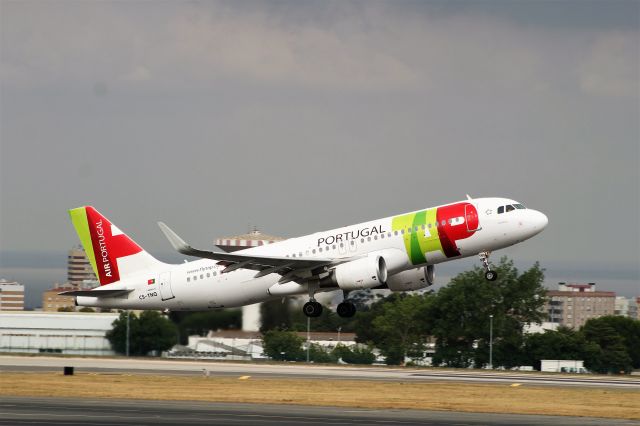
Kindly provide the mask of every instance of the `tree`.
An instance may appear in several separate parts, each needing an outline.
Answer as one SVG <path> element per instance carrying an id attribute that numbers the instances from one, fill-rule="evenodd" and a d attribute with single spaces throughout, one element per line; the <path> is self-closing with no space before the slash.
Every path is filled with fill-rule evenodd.
<path id="1" fill-rule="evenodd" d="M 373 330 L 372 340 L 375 345 L 385 357 L 387 364 L 399 364 L 404 363 L 406 357 L 423 357 L 427 335 L 425 329 L 422 318 L 432 298 L 429 294 L 422 295 L 410 294 L 401 294 L 382 304 L 381 312 L 375 317 L 371 323 Z"/>
<path id="2" fill-rule="evenodd" d="M 596 346 L 584 359 L 586 368 L 592 371 L 603 373 L 629 373 L 633 367 L 633 360 L 630 354 L 636 348 L 628 348 L 626 345 L 628 340 L 633 344 L 639 337 L 631 335 L 627 336 L 626 333 L 625 321 L 621 321 L 614 317 L 602 317 L 588 320 L 581 330 L 584 335 L 585 339 Z M 616 329 L 621 328 L 622 334 Z M 633 331 L 633 322 L 630 328 Z"/>
<path id="3" fill-rule="evenodd" d="M 560 327 L 557 331 L 548 330 L 543 333 L 536 333 L 525 336 L 523 347 L 523 365 L 532 365 L 535 369 L 540 370 L 541 366 L 541 360 L 546 359 L 584 360 L 587 353 L 592 353 L 594 349 L 585 339 L 582 333 L 572 329 L 564 327 Z"/>
<path id="4" fill-rule="evenodd" d="M 180 341 L 181 344 L 187 344 L 189 335 L 204 335 L 211 330 L 215 330 L 240 329 L 242 322 L 242 312 L 238 309 L 225 309 L 200 312 L 172 312 L 170 315 L 171 320 L 178 326 Z"/>
<path id="5" fill-rule="evenodd" d="M 173 323 L 156 311 L 144 311 L 139 317 L 134 314 L 130 314 L 129 320 L 130 336 L 130 354 L 135 355 L 144 356 L 153 351 L 161 352 L 169 349 L 177 343 L 177 328 Z M 106 336 L 112 347 L 117 353 L 126 354 L 126 344 L 127 312 L 121 312 L 119 318 L 114 321 L 112 330 L 108 331 Z"/>
<path id="6" fill-rule="evenodd" d="M 260 310 L 262 323 L 260 329 L 261 332 L 265 332 L 274 329 L 290 329 L 292 324 L 290 302 L 288 298 L 279 299 L 279 297 L 278 299 L 270 300 L 261 304 Z"/>
<path id="7" fill-rule="evenodd" d="M 375 355 L 369 347 L 363 346 L 355 346 L 350 348 L 340 344 L 335 347 L 333 351 L 333 355 L 336 360 L 340 359 L 344 362 L 350 364 L 372 364 L 375 360 Z"/>
<path id="8" fill-rule="evenodd" d="M 94 313 L 96 311 L 93 308 L 89 307 L 81 307 L 78 312 Z"/>
<path id="9" fill-rule="evenodd" d="M 266 332 L 263 336 L 263 343 L 264 353 L 270 358 L 275 360 L 292 361 L 303 360 L 305 355 L 302 346 L 304 339 L 303 339 L 293 332 L 277 330 L 273 329 Z"/>
<path id="10" fill-rule="evenodd" d="M 595 329 L 604 326 L 611 328 L 620 337 L 621 342 L 630 358 L 632 367 L 636 369 L 640 369 L 640 320 L 635 320 L 631 318 L 619 316 L 605 316 L 588 320 L 582 330 L 585 334 L 586 338 L 600 345 L 601 343 L 607 346 L 606 342 L 602 342 L 597 336 Z"/>
<path id="11" fill-rule="evenodd" d="M 489 359 L 490 315 L 493 315 L 494 355 L 493 364 L 508 367 L 521 364 L 523 360 L 522 346 L 523 342 L 523 328 L 525 324 L 541 322 L 545 315 L 541 311 L 546 295 L 546 290 L 543 286 L 544 277 L 543 272 L 538 263 L 520 275 L 512 262 L 503 257 L 498 265 L 493 267 L 498 273 L 498 280 L 494 282 L 485 281 L 484 270 L 478 267 L 455 276 L 449 284 L 437 293 L 427 312 L 425 324 L 432 328 L 432 333 L 436 338 L 436 352 L 433 358 L 434 365 L 442 364 L 453 367 L 468 367 L 473 365 L 480 367 L 487 364 Z"/>

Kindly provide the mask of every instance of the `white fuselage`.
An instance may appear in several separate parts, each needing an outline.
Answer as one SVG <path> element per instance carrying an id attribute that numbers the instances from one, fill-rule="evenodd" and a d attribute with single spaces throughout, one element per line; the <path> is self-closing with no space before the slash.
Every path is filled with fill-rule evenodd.
<path id="1" fill-rule="evenodd" d="M 516 201 L 502 198 L 481 198 L 446 205 L 398 216 L 390 217 L 299 237 L 268 245 L 251 248 L 236 253 L 267 256 L 306 258 L 327 258 L 336 259 L 363 256 L 374 252 L 391 253 L 395 256 L 390 275 L 411 269 L 475 255 L 508 247 L 530 238 L 543 230 L 547 223 L 547 217 L 536 210 L 520 208 L 498 214 L 499 208 L 509 205 L 519 205 Z M 255 279 L 256 270 L 241 269 L 222 274 L 225 267 L 214 260 L 202 259 L 182 264 L 162 264 L 158 267 L 142 271 L 111 284 L 105 285 L 101 289 L 134 289 L 126 295 L 107 298 L 77 296 L 77 305 L 129 309 L 203 310 L 243 306 L 282 296 L 282 291 L 275 297 L 269 289 L 287 284 L 292 289 L 289 294 L 306 293 L 306 287 L 295 283 L 277 284 L 282 275 L 274 273 Z M 464 237 L 455 241 L 456 254 L 443 249 L 425 250 L 420 248 L 446 243 L 437 234 L 440 226 Z M 466 213 L 438 217 L 436 226 L 435 212 L 452 211 L 464 204 L 473 204 L 478 215 L 474 222 Z M 424 244 L 419 246 L 421 253 L 410 255 L 407 240 L 409 232 L 415 233 Z M 425 218 L 419 226 L 401 226 L 402 218 L 425 212 Z"/>

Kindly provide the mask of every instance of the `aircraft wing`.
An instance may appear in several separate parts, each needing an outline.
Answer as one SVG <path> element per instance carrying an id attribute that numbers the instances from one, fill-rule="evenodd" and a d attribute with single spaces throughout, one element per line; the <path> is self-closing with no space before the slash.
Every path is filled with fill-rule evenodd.
<path id="1" fill-rule="evenodd" d="M 84 290 L 66 291 L 57 294 L 64 296 L 76 296 L 99 297 L 114 297 L 126 294 L 133 291 L 132 289 L 121 289 L 103 290 L 99 290 Z"/>
<path id="2" fill-rule="evenodd" d="M 188 244 L 165 224 L 162 221 L 157 223 L 174 248 L 179 252 L 186 255 L 217 260 L 219 264 L 227 266 L 222 272 L 227 273 L 237 269 L 251 269 L 259 271 L 255 278 L 267 275 L 271 273 L 277 273 L 283 275 L 296 271 L 311 270 L 316 273 L 322 273 L 332 266 L 353 260 L 352 258 L 341 259 L 321 258 L 297 258 L 253 255 L 208 251 L 196 249 L 192 247 Z M 281 280 L 281 282 L 286 282 L 286 280 Z"/>

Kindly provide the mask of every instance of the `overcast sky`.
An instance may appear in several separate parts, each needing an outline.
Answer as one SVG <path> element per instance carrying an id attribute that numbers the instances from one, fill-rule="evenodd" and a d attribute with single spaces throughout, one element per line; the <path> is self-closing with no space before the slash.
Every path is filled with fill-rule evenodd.
<path id="1" fill-rule="evenodd" d="M 16 253 L 63 252 L 78 242 L 66 209 L 91 203 L 153 254 L 171 252 L 155 221 L 164 220 L 193 245 L 210 248 L 214 237 L 245 232 L 249 224 L 276 235 L 294 236 L 458 200 L 470 195 L 511 197 L 548 214 L 551 222 L 544 233 L 504 253 L 525 265 L 539 259 L 557 279 L 618 282 L 616 289 L 628 295 L 640 293 L 640 152 L 640 1 L 447 1 L 166 2 L 0 1 L 0 20 L 0 274 L 28 280 L 15 268 L 44 266 L 34 256 L 32 264 L 16 264 Z"/>

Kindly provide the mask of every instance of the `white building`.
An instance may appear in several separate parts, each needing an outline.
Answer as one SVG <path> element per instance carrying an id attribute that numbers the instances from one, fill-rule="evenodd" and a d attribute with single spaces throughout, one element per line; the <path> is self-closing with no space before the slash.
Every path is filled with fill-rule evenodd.
<path id="1" fill-rule="evenodd" d="M 24 285 L 20 284 L 17 282 L 10 282 L 4 279 L 0 279 L 0 311 L 24 311 Z"/>
<path id="2" fill-rule="evenodd" d="M 112 329 L 112 324 L 120 315 L 116 313 L 37 312 L 0 312 L 0 352 L 41 353 L 57 353 L 79 355 L 115 355 L 106 337 L 106 332 Z"/>

